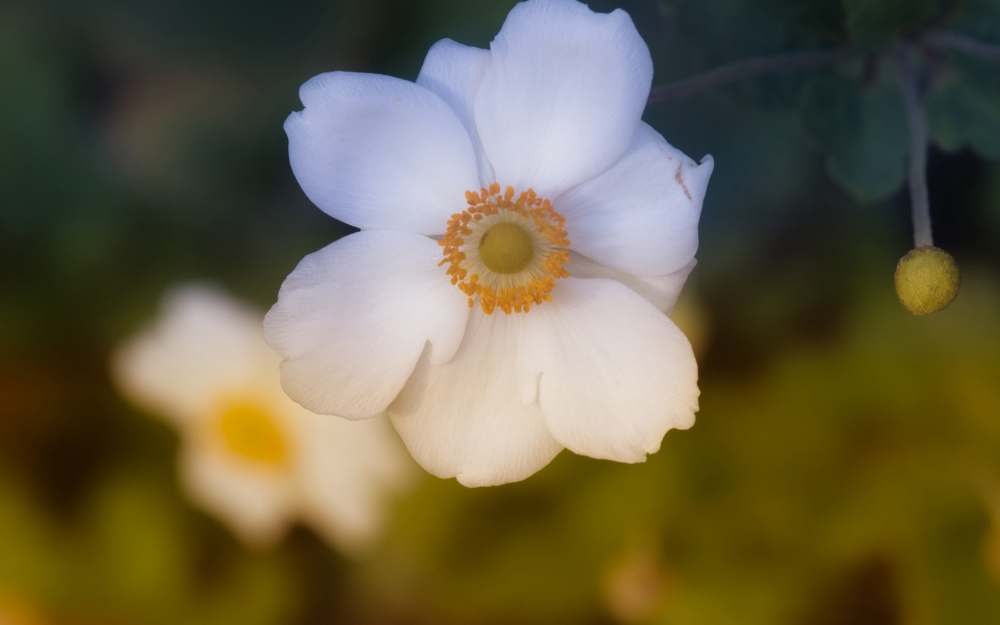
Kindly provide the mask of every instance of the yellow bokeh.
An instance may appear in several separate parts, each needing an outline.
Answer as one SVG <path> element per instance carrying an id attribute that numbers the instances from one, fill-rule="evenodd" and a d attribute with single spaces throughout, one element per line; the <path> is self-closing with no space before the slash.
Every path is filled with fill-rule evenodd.
<path id="1" fill-rule="evenodd" d="M 227 449 L 245 460 L 268 465 L 284 465 L 289 459 L 289 444 L 278 422 L 274 417 L 272 411 L 258 404 L 237 402 L 227 404 L 220 413 L 216 422 Z"/>

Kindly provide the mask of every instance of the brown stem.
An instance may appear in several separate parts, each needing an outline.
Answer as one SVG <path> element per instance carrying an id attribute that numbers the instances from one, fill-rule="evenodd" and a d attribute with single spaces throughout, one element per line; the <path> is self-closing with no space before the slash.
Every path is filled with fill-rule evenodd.
<path id="1" fill-rule="evenodd" d="M 715 68 L 706 72 L 653 88 L 649 94 L 648 105 L 684 97 L 699 91 L 735 81 L 779 72 L 808 70 L 817 68 L 850 58 L 856 54 L 852 49 L 840 49 L 797 52 L 773 56 L 748 59 Z"/>
<path id="2" fill-rule="evenodd" d="M 995 62 L 1000 62 L 1000 45 L 985 43 L 964 35 L 948 32 L 931 32 L 922 36 L 920 40 L 929 45 L 940 48 L 949 48 L 966 54 L 973 57 Z"/>

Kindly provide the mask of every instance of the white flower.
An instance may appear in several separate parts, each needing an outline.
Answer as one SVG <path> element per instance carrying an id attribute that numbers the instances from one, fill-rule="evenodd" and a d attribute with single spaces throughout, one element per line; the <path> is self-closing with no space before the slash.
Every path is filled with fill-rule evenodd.
<path id="1" fill-rule="evenodd" d="M 690 427 L 697 409 L 697 366 L 687 339 L 666 316 L 694 264 L 701 204 L 713 165 L 709 156 L 698 166 L 640 120 L 653 76 L 649 51 L 626 13 L 597 14 L 574 0 L 530 0 L 515 6 L 488 51 L 443 40 L 432 46 L 416 83 L 379 75 L 333 72 L 310 79 L 299 91 L 305 108 L 286 119 L 291 166 L 307 197 L 331 216 L 362 229 L 305 258 L 287 279 L 265 321 L 265 338 L 282 355 L 281 382 L 289 396 L 314 412 L 364 420 L 387 412 L 413 456 L 430 472 L 474 487 L 520 480 L 542 468 L 564 447 L 582 455 L 638 463 L 657 450 L 667 429 Z"/>
<path id="2" fill-rule="evenodd" d="M 346 552 L 355 553 L 367 547 L 378 535 L 388 494 L 407 483 L 409 464 L 386 418 L 358 423 L 318 416 L 293 403 L 281 390 L 275 370 L 279 359 L 264 341 L 261 332 L 262 314 L 211 286 L 189 285 L 167 294 L 159 320 L 118 349 L 113 365 L 113 375 L 123 394 L 140 406 L 167 419 L 179 429 L 182 439 L 180 470 L 182 482 L 192 499 L 228 523 L 245 542 L 254 546 L 269 546 L 282 537 L 289 523 L 298 518 L 312 525 L 328 542 Z"/>

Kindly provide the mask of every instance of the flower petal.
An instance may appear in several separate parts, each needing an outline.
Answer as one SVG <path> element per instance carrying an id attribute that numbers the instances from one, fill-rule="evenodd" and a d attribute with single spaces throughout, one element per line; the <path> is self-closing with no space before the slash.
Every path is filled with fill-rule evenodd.
<path id="1" fill-rule="evenodd" d="M 625 285 L 649 301 L 660 310 L 669 315 L 672 313 L 682 289 L 690 273 L 698 262 L 694 259 L 678 271 L 662 276 L 638 276 L 620 272 L 595 262 L 580 254 L 570 251 L 570 261 L 565 267 L 571 276 L 579 278 L 605 278 L 615 280 Z"/>
<path id="2" fill-rule="evenodd" d="M 655 276 L 672 273 L 685 266 L 693 259 L 698 246 L 698 223 L 707 185 L 715 163 L 707 155 L 699 165 L 671 146 L 651 127 L 642 123 L 628 151 L 607 171 L 560 196 L 553 204 L 567 219 L 566 228 L 572 249 L 603 265 L 634 275 Z"/>
<path id="3" fill-rule="evenodd" d="M 403 231 L 375 230 L 352 234 L 304 258 L 280 288 L 278 301 L 265 317 L 264 334 L 268 342 L 284 359 L 281 366 L 282 386 L 290 397 L 313 412 L 355 419 L 370 418 L 384 411 L 408 379 L 428 340 L 433 345 L 432 358 L 437 362 L 447 362 L 458 348 L 469 312 L 466 296 L 452 284 L 438 262 L 443 257 L 439 245 L 424 236 Z"/>
<path id="4" fill-rule="evenodd" d="M 671 428 L 685 429 L 693 424 L 698 402 L 697 367 L 690 344 L 673 322 L 643 298 L 615 280 L 567 278 L 561 281 L 553 292 L 553 301 L 532 309 L 524 318 L 519 358 L 528 376 L 539 374 L 538 397 L 549 430 L 555 439 L 574 453 L 626 462 L 640 462 L 659 449 L 662 437 Z"/>
<path id="5" fill-rule="evenodd" d="M 491 45 L 492 62 L 476 96 L 475 117 L 482 144 L 501 186 L 513 185 L 519 191 L 533 188 L 541 197 L 552 198 L 607 169 L 627 150 L 638 126 L 649 92 L 652 76 L 652 61 L 648 50 L 627 13 L 619 9 L 609 14 L 597 14 L 574 0 L 530 0 L 514 7 Z"/>
<path id="6" fill-rule="evenodd" d="M 488 316 L 477 306 L 470 316 L 465 338 L 456 356 L 445 365 L 435 365 L 426 358 L 421 359 L 411 379 L 389 409 L 390 418 L 412 455 L 429 472 L 441 478 L 456 477 L 460 483 L 470 487 L 502 484 L 524 479 L 547 465 L 562 448 L 549 433 L 537 402 L 521 403 L 518 391 L 517 355 L 520 315 L 497 314 Z"/>
<path id="7" fill-rule="evenodd" d="M 381 75 L 334 72 L 316 76 L 301 86 L 300 97 L 306 109 L 291 114 L 285 123 L 292 169 L 305 194 L 321 209 L 337 219 L 361 229 L 390 228 L 429 234 L 443 233 L 449 216 L 465 207 L 464 191 L 479 188 L 474 150 L 468 134 L 450 107 L 433 92 L 407 81 Z"/>
<path id="8" fill-rule="evenodd" d="M 441 97 L 451 108 L 459 118 L 469 134 L 476 154 L 480 183 L 483 187 L 487 187 L 495 180 L 492 166 L 484 156 L 474 118 L 474 107 L 475 97 L 483 78 L 490 66 L 490 51 L 463 45 L 448 39 L 443 39 L 434 44 L 428 52 L 416 82 Z"/>
<path id="9" fill-rule="evenodd" d="M 410 460 L 385 415 L 358 422 L 310 413 L 297 406 L 302 425 L 300 429 L 302 453 L 299 480 L 303 495 L 303 517 L 330 543 L 348 554 L 357 555 L 371 547 L 381 532 L 389 497 L 409 484 L 416 468 Z"/>
<path id="10" fill-rule="evenodd" d="M 243 465 L 214 450 L 198 445 L 189 445 L 182 449 L 179 464 L 181 482 L 191 499 L 220 518 L 248 545 L 259 548 L 271 547 L 282 538 L 296 510 L 295 490 L 286 473 Z"/>
<path id="11" fill-rule="evenodd" d="M 156 414 L 178 422 L 186 422 L 204 415 L 218 395 L 252 387 L 257 379 L 260 361 L 275 362 L 273 355 L 262 340 L 260 314 L 211 285 L 195 284 L 173 289 L 165 295 L 159 316 L 155 324 L 142 331 L 117 351 L 112 362 L 112 374 L 121 391 L 131 400 Z"/>

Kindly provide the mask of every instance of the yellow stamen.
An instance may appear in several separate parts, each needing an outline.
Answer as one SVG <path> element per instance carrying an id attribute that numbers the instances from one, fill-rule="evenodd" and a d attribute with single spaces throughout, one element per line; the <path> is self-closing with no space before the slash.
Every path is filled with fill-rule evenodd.
<path id="1" fill-rule="evenodd" d="M 269 413 L 252 404 L 234 403 L 226 406 L 221 412 L 218 418 L 218 427 L 227 448 L 242 459 L 264 464 L 275 465 L 283 464 L 287 460 L 288 452 L 286 441 L 277 423 Z"/>
<path id="2" fill-rule="evenodd" d="M 550 294 L 558 279 L 569 275 L 564 266 L 569 260 L 567 233 L 564 228 L 566 219 L 553 209 L 549 201 L 538 198 L 533 190 L 522 192 L 515 201 L 514 187 L 507 187 L 502 196 L 500 184 L 492 183 L 491 188 L 465 192 L 469 208 L 449 219 L 446 232 L 439 243 L 444 249 L 444 257 L 440 265 L 450 264 L 447 272 L 453 283 L 469 296 L 469 306 L 473 306 L 477 297 L 484 312 L 491 315 L 498 306 L 505 313 L 529 311 L 532 304 L 539 304 L 552 299 Z"/>

